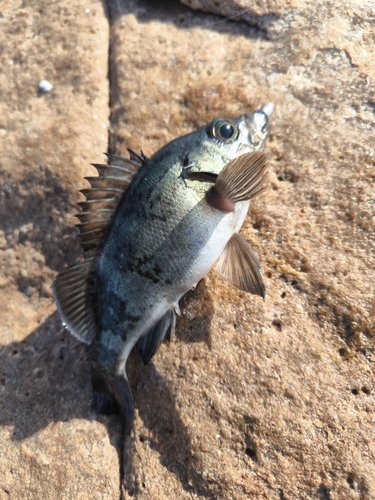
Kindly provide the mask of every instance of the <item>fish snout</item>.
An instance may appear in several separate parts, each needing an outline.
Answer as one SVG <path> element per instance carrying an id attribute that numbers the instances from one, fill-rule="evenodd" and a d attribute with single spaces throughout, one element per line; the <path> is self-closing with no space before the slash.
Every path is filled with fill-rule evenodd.
<path id="1" fill-rule="evenodd" d="M 274 110 L 274 103 L 267 103 L 253 114 L 249 113 L 244 115 L 247 129 L 248 133 L 248 141 L 251 145 L 253 150 L 262 151 L 265 146 L 265 142 L 268 135 L 269 129 L 269 120 Z"/>

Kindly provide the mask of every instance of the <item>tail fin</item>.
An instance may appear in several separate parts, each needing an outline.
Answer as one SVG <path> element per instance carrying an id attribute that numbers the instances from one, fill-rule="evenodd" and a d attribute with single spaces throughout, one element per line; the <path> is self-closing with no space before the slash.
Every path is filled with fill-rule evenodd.
<path id="1" fill-rule="evenodd" d="M 128 435 L 130 433 L 133 426 L 134 420 L 134 407 L 133 398 L 129 382 L 127 378 L 126 371 L 121 375 L 106 375 L 105 379 L 108 385 L 109 390 L 112 392 L 115 397 L 121 413 L 124 418 L 125 422 L 125 431 Z"/>
<path id="2" fill-rule="evenodd" d="M 93 395 L 92 406 L 93 410 L 104 415 L 108 415 L 120 412 L 124 420 L 125 431 L 128 435 L 133 427 L 134 417 L 134 407 L 133 398 L 129 382 L 125 371 L 120 375 L 111 374 L 94 362 L 91 368 L 92 381 L 94 394 Z"/>

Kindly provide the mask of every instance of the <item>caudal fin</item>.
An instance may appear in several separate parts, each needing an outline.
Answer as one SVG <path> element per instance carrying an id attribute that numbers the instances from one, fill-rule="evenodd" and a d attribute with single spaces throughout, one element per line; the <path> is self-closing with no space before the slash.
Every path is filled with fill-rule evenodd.
<path id="1" fill-rule="evenodd" d="M 119 407 L 120 412 L 124 419 L 125 432 L 128 434 L 130 433 L 134 423 L 134 407 L 133 398 L 129 382 L 125 371 L 123 375 L 106 375 L 105 378 L 109 389 L 114 396 Z"/>

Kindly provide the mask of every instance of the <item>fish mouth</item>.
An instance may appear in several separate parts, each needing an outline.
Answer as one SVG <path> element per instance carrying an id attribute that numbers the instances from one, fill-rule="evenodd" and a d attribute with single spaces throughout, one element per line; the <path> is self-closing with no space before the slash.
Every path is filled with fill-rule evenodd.
<path id="1" fill-rule="evenodd" d="M 252 113 L 248 113 L 241 116 L 239 125 L 241 141 L 238 153 L 241 154 L 251 151 L 264 151 L 266 141 L 269 131 L 269 120 L 274 110 L 274 104 L 271 102 L 264 105 L 253 114 Z"/>
<path id="2" fill-rule="evenodd" d="M 269 102 L 258 110 L 257 113 L 264 113 L 267 117 L 269 119 L 273 113 L 274 109 L 274 104 L 271 102 Z"/>

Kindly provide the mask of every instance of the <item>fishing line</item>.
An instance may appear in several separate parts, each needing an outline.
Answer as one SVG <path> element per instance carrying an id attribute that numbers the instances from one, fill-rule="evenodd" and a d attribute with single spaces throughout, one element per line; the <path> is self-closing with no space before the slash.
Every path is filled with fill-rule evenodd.
<path id="1" fill-rule="evenodd" d="M 249 8 L 232 16 L 216 22 L 211 24 L 205 25 L 204 28 L 209 28 L 223 23 L 227 21 L 232 20 L 250 11 L 251 9 Z M 211 14 L 213 14 L 212 12 Z"/>

